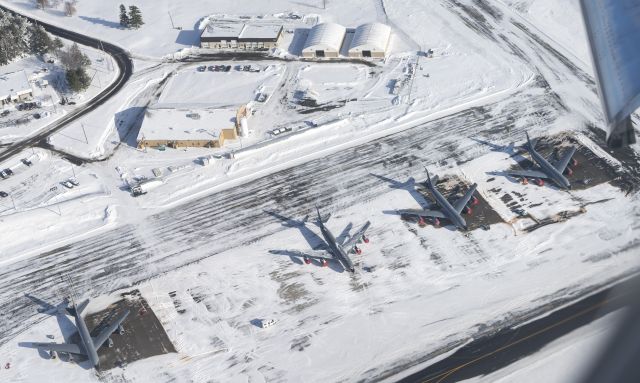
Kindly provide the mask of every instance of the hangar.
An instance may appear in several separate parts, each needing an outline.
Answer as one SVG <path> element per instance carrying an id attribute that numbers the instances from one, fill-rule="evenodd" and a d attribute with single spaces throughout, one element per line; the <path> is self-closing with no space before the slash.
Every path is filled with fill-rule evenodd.
<path id="1" fill-rule="evenodd" d="M 367 23 L 356 28 L 354 36 L 349 49 L 349 57 L 362 57 L 385 58 L 391 34 L 391 28 L 385 24 L 377 23 Z"/>
<path id="2" fill-rule="evenodd" d="M 346 33 L 345 27 L 334 23 L 322 23 L 313 27 L 310 31 L 302 50 L 302 56 L 308 58 L 319 58 L 328 57 L 335 58 L 339 57 L 340 50 Z"/>
<path id="3" fill-rule="evenodd" d="M 283 25 L 259 24 L 253 25 L 233 23 L 215 23 L 205 27 L 200 36 L 200 44 L 202 48 L 217 49 L 233 49 L 256 50 L 264 50 L 276 47 L 281 41 L 283 37 Z"/>

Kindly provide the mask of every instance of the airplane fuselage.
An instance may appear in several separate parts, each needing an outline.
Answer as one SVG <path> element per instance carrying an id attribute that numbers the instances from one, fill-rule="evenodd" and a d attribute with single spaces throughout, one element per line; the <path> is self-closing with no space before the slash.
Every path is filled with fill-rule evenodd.
<path id="1" fill-rule="evenodd" d="M 435 199 L 438 204 L 442 209 L 444 213 L 455 226 L 462 229 L 467 230 L 467 225 L 465 220 L 447 200 L 437 189 L 435 185 L 431 184 L 428 184 L 428 188 L 432 195 Z"/>
<path id="2" fill-rule="evenodd" d="M 335 238 L 331 232 L 321 223 L 321 231 L 326 243 L 329 245 L 331 252 L 334 256 L 342 265 L 346 270 L 353 273 L 355 270 L 353 263 L 348 255 L 344 250 L 337 242 Z"/>
<path id="3" fill-rule="evenodd" d="M 571 189 L 571 185 L 568 179 L 541 155 L 532 147 L 529 145 L 528 150 L 533 160 L 543 171 L 557 186 L 567 189 Z"/>
<path id="4" fill-rule="evenodd" d="M 99 364 L 99 359 L 96 348 L 94 347 L 93 340 L 87 327 L 79 312 L 74 315 L 76 325 L 84 348 L 88 358 L 94 368 L 98 368 Z"/>

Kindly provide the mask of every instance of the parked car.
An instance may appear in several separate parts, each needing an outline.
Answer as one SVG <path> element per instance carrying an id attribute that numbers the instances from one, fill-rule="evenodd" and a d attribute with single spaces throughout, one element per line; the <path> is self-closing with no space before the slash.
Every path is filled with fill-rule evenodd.
<path id="1" fill-rule="evenodd" d="M 8 196 L 8 193 L 4 192 L 5 191 L 0 191 L 0 197 L 4 198 Z"/>
<path id="2" fill-rule="evenodd" d="M 8 110 L 4 110 L 4 111 L 0 113 L 0 117 L 4 117 L 6 116 L 11 112 Z"/>
<path id="3" fill-rule="evenodd" d="M 10 176 L 12 176 L 14 174 L 12 170 L 8 168 L 3 171 Z"/>
<path id="4" fill-rule="evenodd" d="M 74 186 L 71 182 L 67 181 L 62 181 L 61 184 L 67 188 L 70 189 L 72 189 Z"/>
<path id="5" fill-rule="evenodd" d="M 231 65 L 226 65 L 225 67 L 224 65 L 224 70 L 225 72 L 229 72 L 231 69 Z"/>
<path id="6" fill-rule="evenodd" d="M 1 170 L 0 173 L 0 178 L 1 176 L 4 180 L 5 179 L 9 177 L 9 175 L 5 170 Z"/>
<path id="7" fill-rule="evenodd" d="M 78 186 L 80 185 L 76 178 L 74 177 L 72 177 L 68 179 L 68 182 L 72 184 L 74 186 Z"/>
<path id="8" fill-rule="evenodd" d="M 198 70 L 196 71 L 203 72 L 205 71 L 207 67 L 203 65 L 204 66 L 200 66 L 196 69 Z"/>
<path id="9" fill-rule="evenodd" d="M 212 65 L 208 67 L 209 72 L 210 71 L 214 71 L 215 67 Z"/>
<path id="10" fill-rule="evenodd" d="M 67 104 L 70 105 L 76 105 L 76 102 L 74 101 L 68 101 Z"/>
<path id="11" fill-rule="evenodd" d="M 21 162 L 27 166 L 32 166 L 32 162 L 26 158 L 22 158 L 24 159 L 21 159 Z"/>
<path id="12" fill-rule="evenodd" d="M 33 116 L 35 119 L 40 119 L 41 117 L 40 113 L 34 113 Z"/>

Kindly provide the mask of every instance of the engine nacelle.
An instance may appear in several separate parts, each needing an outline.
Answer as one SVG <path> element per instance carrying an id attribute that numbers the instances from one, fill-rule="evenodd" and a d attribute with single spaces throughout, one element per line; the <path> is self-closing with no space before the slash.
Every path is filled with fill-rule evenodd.
<path id="1" fill-rule="evenodd" d="M 574 167 L 578 166 L 579 162 L 574 158 L 572 158 L 571 163 L 573 167 Z"/>
<path id="2" fill-rule="evenodd" d="M 472 205 L 475 206 L 479 204 L 479 199 L 477 197 L 473 196 L 472 199 Z"/>
<path id="3" fill-rule="evenodd" d="M 321 266 L 323 267 L 327 267 L 328 265 L 328 261 L 326 259 L 322 259 L 321 262 Z"/>
<path id="4" fill-rule="evenodd" d="M 420 216 L 419 218 L 418 225 L 421 227 L 425 227 L 426 225 L 425 219 L 424 218 Z"/>
<path id="5" fill-rule="evenodd" d="M 362 240 L 364 243 L 368 243 L 370 242 L 369 238 L 364 235 L 362 236 Z"/>
<path id="6" fill-rule="evenodd" d="M 354 245 L 354 249 L 353 249 L 356 254 L 360 255 L 362 252 L 362 251 L 359 247 L 355 246 Z"/>
<path id="7" fill-rule="evenodd" d="M 565 170 L 566 175 L 571 176 L 573 175 L 573 171 L 572 168 L 568 167 Z"/>
<path id="8" fill-rule="evenodd" d="M 57 355 L 56 351 L 51 350 L 49 353 L 50 358 L 53 359 L 57 359 Z"/>
<path id="9" fill-rule="evenodd" d="M 107 345 L 110 349 L 111 348 L 114 346 L 113 341 L 111 338 L 108 338 L 107 341 Z"/>
<path id="10" fill-rule="evenodd" d="M 525 177 L 523 177 L 521 181 L 523 185 L 528 185 L 529 182 L 527 178 Z"/>
<path id="11" fill-rule="evenodd" d="M 436 217 L 435 219 L 434 217 L 433 224 L 435 227 L 439 227 L 441 223 L 439 219 L 439 218 Z"/>
<path id="12" fill-rule="evenodd" d="M 307 264 L 307 265 L 311 263 L 311 261 L 308 257 L 304 257 L 303 259 L 305 264 Z"/>
<path id="13" fill-rule="evenodd" d="M 543 179 L 536 179 L 536 184 L 541 187 L 544 186 L 545 183 Z"/>
<path id="14" fill-rule="evenodd" d="M 125 331 L 123 326 L 121 325 L 120 324 L 117 328 L 116 332 L 120 335 L 124 335 Z"/>

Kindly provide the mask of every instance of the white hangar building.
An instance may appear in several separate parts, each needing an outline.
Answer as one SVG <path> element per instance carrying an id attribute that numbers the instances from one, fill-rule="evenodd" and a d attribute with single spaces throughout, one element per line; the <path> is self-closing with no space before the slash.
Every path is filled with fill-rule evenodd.
<path id="1" fill-rule="evenodd" d="M 391 34 L 391 29 L 389 26 L 379 23 L 367 23 L 357 27 L 349 49 L 349 57 L 362 57 L 385 58 Z"/>
<path id="2" fill-rule="evenodd" d="M 318 58 L 327 57 L 334 58 L 339 57 L 340 51 L 346 32 L 346 28 L 338 24 L 332 23 L 322 23 L 314 26 L 310 31 L 306 41 L 302 50 L 302 56 L 309 58 Z"/>

